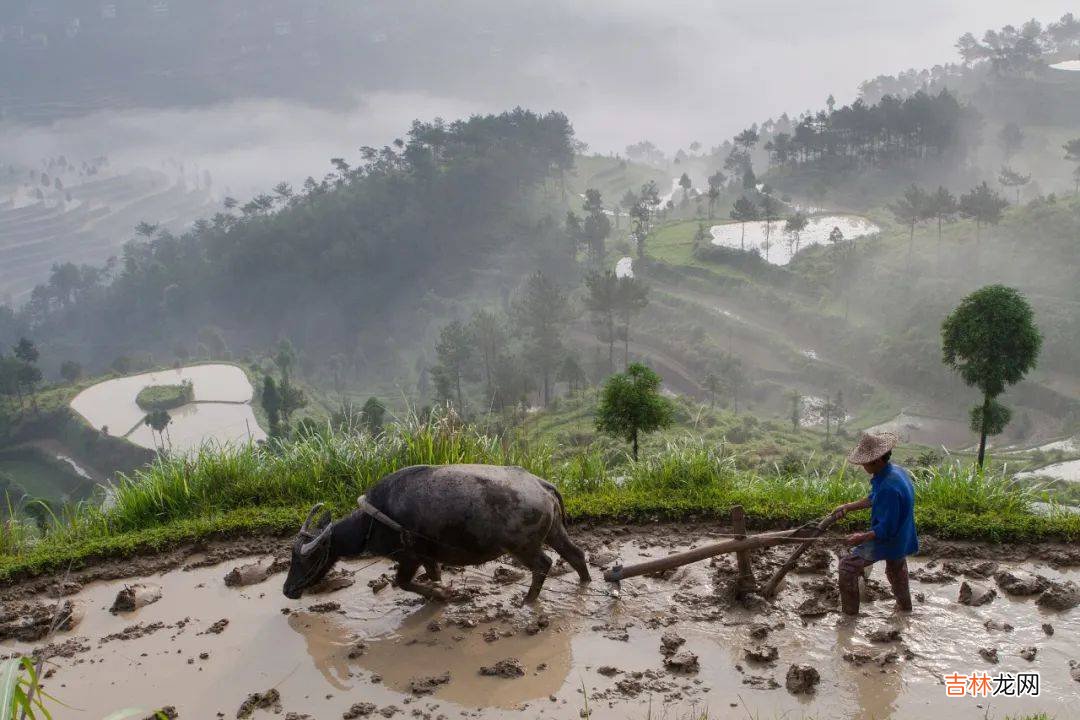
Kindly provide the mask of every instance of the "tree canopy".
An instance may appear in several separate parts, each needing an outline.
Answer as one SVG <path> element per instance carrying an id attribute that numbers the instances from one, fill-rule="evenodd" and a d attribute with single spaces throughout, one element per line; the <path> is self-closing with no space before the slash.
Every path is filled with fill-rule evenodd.
<path id="1" fill-rule="evenodd" d="M 983 393 L 984 401 L 972 414 L 973 423 L 979 426 L 981 434 L 978 462 L 982 465 L 985 454 L 986 436 L 1003 429 L 1009 415 L 993 402 L 1007 387 L 1020 381 L 1036 364 L 1042 343 L 1042 336 L 1034 321 L 1034 314 L 1025 297 L 1015 289 L 1000 285 L 990 285 L 969 294 L 945 320 L 942 327 L 943 363 L 956 371 L 967 385 L 976 387 Z"/>
<path id="2" fill-rule="evenodd" d="M 596 426 L 598 430 L 621 438 L 631 443 L 633 458 L 638 459 L 639 436 L 668 426 L 672 423 L 674 410 L 672 402 L 659 393 L 661 377 L 642 363 L 632 363 L 625 372 L 612 375 L 603 386 L 596 412 Z"/>

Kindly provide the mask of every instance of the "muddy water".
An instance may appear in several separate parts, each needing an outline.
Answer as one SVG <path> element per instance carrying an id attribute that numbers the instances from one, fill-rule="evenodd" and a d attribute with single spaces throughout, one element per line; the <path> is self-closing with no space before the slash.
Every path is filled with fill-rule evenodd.
<path id="1" fill-rule="evenodd" d="M 887 431 L 897 433 L 905 443 L 912 443 L 934 447 L 958 448 L 970 446 L 973 436 L 966 422 L 954 419 L 924 416 L 905 412 L 901 412 L 898 416 L 889 421 L 867 429 L 868 432 L 878 432 Z"/>
<path id="2" fill-rule="evenodd" d="M 729 223 L 711 226 L 712 245 L 736 248 L 744 247 L 748 250 L 757 249 L 769 262 L 778 265 L 786 265 L 793 257 L 794 245 L 783 231 L 785 222 L 781 219 L 768 224 L 763 221 L 745 223 L 745 243 L 743 239 L 743 228 L 741 223 Z M 826 215 L 811 217 L 806 228 L 800 235 L 800 249 L 816 244 L 828 244 L 828 238 L 834 227 L 838 227 L 846 239 L 850 240 L 879 232 L 880 228 L 866 218 L 848 215 Z"/>
<path id="3" fill-rule="evenodd" d="M 158 447 L 160 441 L 150 429 L 141 423 L 146 414 L 135 401 L 140 390 L 153 385 L 176 385 L 188 380 L 192 382 L 195 402 L 169 411 L 172 419 L 165 442 L 169 447 L 168 436 L 172 438 L 171 448 L 180 452 L 197 448 L 207 441 L 222 443 L 256 441 L 267 437 L 256 421 L 250 403 L 254 391 L 242 368 L 227 364 L 208 364 L 147 373 L 105 381 L 84 390 L 72 400 L 71 407 L 81 415 L 95 428 L 107 427 L 111 435 L 128 437 L 132 442 L 151 449 Z"/>
<path id="4" fill-rule="evenodd" d="M 337 718 L 354 703 L 371 702 L 381 709 L 396 705 L 398 717 L 472 714 L 482 718 L 525 717 L 578 718 L 587 701 L 593 718 L 645 718 L 650 706 L 654 717 L 684 718 L 693 707 L 710 709 L 710 717 L 912 718 L 917 717 L 984 718 L 1043 709 L 1058 718 L 1080 717 L 1075 705 L 1079 685 L 1069 677 L 1068 659 L 1080 659 L 1080 609 L 1063 614 L 1040 610 L 1031 599 L 1001 597 L 980 608 L 955 604 L 959 581 L 912 586 L 925 597 L 909 617 L 894 616 L 888 599 L 866 604 L 857 621 L 831 614 L 804 622 L 794 608 L 814 592 L 805 586 L 834 580 L 835 558 L 828 576 L 794 574 L 772 610 L 753 612 L 722 599 L 716 592 L 730 576 L 728 561 L 690 565 L 666 579 L 639 578 L 623 583 L 621 598 L 611 597 L 600 580 L 581 588 L 572 574 L 551 578 L 537 607 L 518 608 L 523 585 L 494 583 L 491 566 L 444 575 L 444 583 L 474 597 L 460 604 L 426 604 L 391 587 L 374 594 L 368 583 L 391 569 L 388 561 L 347 563 L 356 584 L 333 593 L 289 601 L 280 595 L 281 574 L 246 588 L 227 588 L 221 578 L 241 560 L 190 572 L 178 570 L 140 580 L 162 586 L 162 600 L 118 618 L 107 611 L 123 581 L 91 584 L 76 596 L 86 613 L 80 626 L 56 638 L 85 637 L 91 649 L 70 659 L 56 658 L 47 691 L 77 709 L 58 716 L 99 718 L 118 707 L 176 705 L 182 718 L 233 717 L 247 694 L 277 688 L 285 711 L 306 712 L 317 718 Z M 941 677 L 949 672 L 1040 671 L 1043 695 L 1037 699 L 999 701 L 946 699 Z M 661 542 L 654 529 L 619 535 L 578 533 L 595 557 L 608 562 L 615 554 L 628 561 L 660 556 L 687 545 Z M 659 638 L 675 630 L 700 660 L 700 671 L 682 675 L 664 669 Z M 793 696 L 782 686 L 790 663 L 809 663 L 819 670 L 822 681 L 812 696 Z M 766 642 L 778 648 L 779 660 L 769 665 L 746 661 L 743 656 L 752 622 L 771 626 Z M 895 663 L 855 665 L 841 657 L 846 652 L 888 650 L 901 654 Z M 100 638 L 138 622 L 167 626 L 141 638 L 100 643 Z M 515 658 L 525 675 L 513 678 L 482 676 L 479 668 Z M 901 642 L 872 646 L 865 633 L 887 623 L 902 633 Z M 432 695 L 414 695 L 411 684 L 446 675 L 449 681 L 434 683 Z M 981 646 L 998 647 L 1001 663 L 991 666 L 977 652 Z M 776 679 L 779 689 L 761 689 L 743 681 L 753 676 Z M 1017 651 L 1028 644 L 1039 648 L 1033 663 L 1020 659 Z M 199 634 L 223 617 L 230 621 L 221 634 Z M 987 631 L 986 620 L 1011 623 L 1012 631 Z M 1062 574 L 1046 567 L 1028 566 L 1052 578 Z M 333 601 L 341 608 L 318 613 L 318 605 Z M 1039 625 L 1052 622 L 1056 633 L 1048 638 Z M 758 557 L 758 575 L 768 572 Z M 3 644 L 5 653 L 21 645 Z M 613 677 L 599 672 L 614 667 Z"/>
<path id="5" fill-rule="evenodd" d="M 1015 477 L 1020 478 L 1046 477 L 1073 482 L 1080 482 L 1080 459 L 1078 459 L 1049 465 L 1029 472 L 1018 473 Z"/>

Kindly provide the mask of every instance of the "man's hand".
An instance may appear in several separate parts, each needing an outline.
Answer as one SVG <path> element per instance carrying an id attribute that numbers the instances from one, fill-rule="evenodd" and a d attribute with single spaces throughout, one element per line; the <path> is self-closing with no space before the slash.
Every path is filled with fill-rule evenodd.
<path id="1" fill-rule="evenodd" d="M 868 540 L 872 539 L 872 533 L 862 532 L 857 533 L 852 533 L 845 538 L 845 543 L 849 545 L 858 545 Z"/>
<path id="2" fill-rule="evenodd" d="M 849 511 L 847 504 L 844 504 L 837 507 L 832 513 L 832 517 L 838 520 L 843 519 Z"/>

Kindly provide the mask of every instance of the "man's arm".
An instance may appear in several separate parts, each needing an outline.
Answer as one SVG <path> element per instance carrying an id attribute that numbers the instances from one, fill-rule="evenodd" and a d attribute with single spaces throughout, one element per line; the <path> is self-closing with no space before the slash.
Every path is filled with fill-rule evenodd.
<path id="1" fill-rule="evenodd" d="M 871 508 L 871 501 L 869 496 L 860 500 L 840 505 L 833 511 L 833 515 L 838 519 L 842 519 L 847 513 L 860 510 Z"/>

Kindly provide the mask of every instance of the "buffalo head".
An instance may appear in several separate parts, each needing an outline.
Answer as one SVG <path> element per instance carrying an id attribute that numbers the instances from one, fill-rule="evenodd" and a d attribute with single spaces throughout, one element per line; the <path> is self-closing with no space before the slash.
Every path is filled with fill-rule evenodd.
<path id="1" fill-rule="evenodd" d="M 289 599 L 299 599 L 305 589 L 315 584 L 325 576 L 336 560 L 331 550 L 331 513 L 324 509 L 322 503 L 318 503 L 310 511 L 293 544 L 290 566 L 283 588 L 283 594 Z M 312 522 L 319 515 L 318 519 L 313 526 Z"/>

